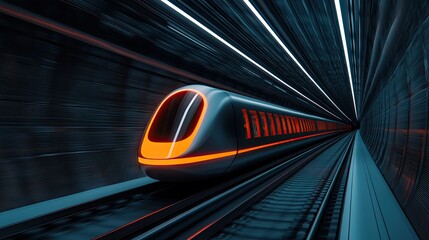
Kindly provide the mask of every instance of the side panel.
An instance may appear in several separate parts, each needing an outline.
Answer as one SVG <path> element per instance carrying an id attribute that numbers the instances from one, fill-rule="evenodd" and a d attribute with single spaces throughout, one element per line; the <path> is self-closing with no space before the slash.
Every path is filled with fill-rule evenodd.
<path id="1" fill-rule="evenodd" d="M 325 132 L 329 132 L 340 129 L 339 123 L 329 122 L 325 119 L 313 118 L 309 115 L 302 114 L 275 106 L 253 100 L 252 101 L 240 96 L 236 96 L 232 95 L 231 99 L 235 109 L 236 127 L 237 142 L 239 151 L 247 151 L 253 148 L 261 148 L 261 146 L 272 145 L 284 141 L 288 142 L 313 136 L 321 135 Z M 313 127 L 310 125 L 316 121 L 322 123 L 327 127 L 317 129 L 315 123 Z"/>
<path id="2" fill-rule="evenodd" d="M 220 153 L 225 152 L 236 151 L 237 149 L 236 125 L 234 124 L 236 121 L 235 112 L 230 99 L 227 93 L 223 91 L 215 89 L 203 92 L 206 96 L 208 103 L 208 109 L 200 129 L 193 142 L 190 148 L 185 152 L 184 156 L 188 157 Z"/>
<path id="3" fill-rule="evenodd" d="M 339 133 L 344 124 L 336 122 L 289 110 L 285 108 L 240 96 L 231 94 L 231 98 L 235 109 L 236 125 L 236 131 L 238 147 L 237 155 L 235 160 L 229 171 L 245 168 L 255 164 L 264 164 L 260 161 L 271 161 L 278 157 Z M 321 129 L 316 128 L 316 121 L 325 127 Z"/>
<path id="4" fill-rule="evenodd" d="M 232 165 L 228 170 L 228 172 L 235 172 L 240 171 L 266 164 L 281 157 L 287 156 L 291 153 L 303 148 L 311 145 L 338 134 L 337 132 L 329 134 L 318 136 L 288 143 L 264 149 L 257 150 L 240 154 L 237 155 Z"/>

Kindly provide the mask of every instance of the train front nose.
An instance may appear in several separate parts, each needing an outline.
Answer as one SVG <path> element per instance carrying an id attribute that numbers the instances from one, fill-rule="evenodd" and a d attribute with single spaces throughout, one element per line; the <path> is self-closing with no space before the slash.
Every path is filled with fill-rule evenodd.
<path id="1" fill-rule="evenodd" d="M 202 95 L 197 92 L 189 91 L 179 91 L 169 96 L 163 101 L 153 117 L 146 131 L 140 151 L 140 155 L 145 158 L 152 159 L 172 159 L 182 156 L 189 148 L 197 133 L 203 119 L 203 110 L 206 111 L 206 104 Z"/>
<path id="2" fill-rule="evenodd" d="M 219 99 L 214 99 L 217 104 L 213 104 L 208 112 L 208 102 L 205 95 L 195 89 L 183 89 L 175 92 L 166 97 L 156 111 L 147 128 L 143 138 L 139 153 L 138 160 L 141 167 L 148 176 L 161 180 L 172 181 L 180 180 L 181 181 L 209 178 L 224 173 L 234 159 L 237 152 L 235 145 L 231 144 L 227 150 L 223 145 L 227 142 L 220 144 L 219 139 L 225 139 L 222 131 L 226 131 L 230 133 L 235 131 L 218 126 L 233 125 L 230 118 L 225 119 L 223 113 L 218 106 L 223 103 L 227 105 L 228 112 L 233 113 L 232 107 L 224 95 L 219 95 Z M 228 141 L 236 143 L 235 138 L 228 137 Z M 210 94 L 211 100 L 217 94 Z M 219 121 L 219 118 L 224 120 Z"/>

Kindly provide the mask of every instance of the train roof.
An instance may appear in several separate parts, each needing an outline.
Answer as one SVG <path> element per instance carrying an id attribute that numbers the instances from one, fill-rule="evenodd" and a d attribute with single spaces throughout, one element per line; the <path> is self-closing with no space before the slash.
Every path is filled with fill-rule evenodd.
<path id="1" fill-rule="evenodd" d="M 274 109 L 276 109 L 280 111 L 284 111 L 292 114 L 301 116 L 303 117 L 315 119 L 324 121 L 335 122 L 341 123 L 341 122 L 317 116 L 305 113 L 295 110 L 281 106 L 271 103 L 256 99 L 252 99 L 252 98 L 240 95 L 234 93 L 230 93 L 232 98 L 237 98 L 242 99 L 240 100 L 250 103 L 248 104 L 258 105 L 262 107 Z"/>

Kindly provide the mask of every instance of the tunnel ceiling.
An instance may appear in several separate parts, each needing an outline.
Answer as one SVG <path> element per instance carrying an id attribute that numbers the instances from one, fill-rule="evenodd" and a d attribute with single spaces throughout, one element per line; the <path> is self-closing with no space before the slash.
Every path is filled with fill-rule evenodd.
<path id="1" fill-rule="evenodd" d="M 336 9 L 335 1 L 251 1 L 250 3 L 299 63 L 301 67 L 292 59 L 264 26 L 245 1 L 171 1 L 173 5 L 203 25 L 247 57 L 244 57 L 205 31 L 168 5 L 169 1 L 125 1 L 117 2 L 68 0 L 59 2 L 53 1 L 49 9 L 35 1 L 9 1 L 14 4 L 65 25 L 83 32 L 89 35 L 126 48 L 134 52 L 182 69 L 208 80 L 202 83 L 224 88 L 289 107 L 335 119 L 328 111 L 346 121 L 356 121 L 354 107 Z M 426 8 L 426 1 L 341 1 L 341 7 L 352 77 L 358 115 L 362 116 L 394 69 L 404 51 Z M 292 90 L 277 80 L 283 81 L 298 92 Z M 382 9 L 393 9 L 393 11 L 382 11 Z M 407 35 L 403 34 L 403 29 L 407 29 Z M 55 12 L 51 9 L 63 9 Z"/>
<path id="2" fill-rule="evenodd" d="M 174 66 L 228 87 L 238 92 L 289 107 L 334 119 L 332 114 L 327 113 L 323 108 L 345 121 L 356 120 L 338 21 L 334 1 L 317 1 L 313 2 L 299 1 L 251 1 L 253 6 L 318 86 L 319 90 L 311 80 L 268 31 L 243 1 L 173 1 L 172 3 L 198 21 L 262 67 L 268 71 L 261 69 L 161 1 L 126 1 L 116 2 L 94 1 L 90 2 L 72 0 L 52 3 L 52 8 L 46 8 L 34 1 L 9 1 L 22 7 L 93 36 L 121 46 L 126 46 L 127 49 Z M 304 95 L 300 95 L 278 81 L 278 78 Z M 350 34 L 347 24 L 347 9 L 344 14 L 346 34 Z M 357 79 L 353 77 L 354 84 L 358 86 Z M 63 9 L 63 11 L 54 11 L 50 9 Z M 336 107 L 328 98 L 335 102 Z"/>

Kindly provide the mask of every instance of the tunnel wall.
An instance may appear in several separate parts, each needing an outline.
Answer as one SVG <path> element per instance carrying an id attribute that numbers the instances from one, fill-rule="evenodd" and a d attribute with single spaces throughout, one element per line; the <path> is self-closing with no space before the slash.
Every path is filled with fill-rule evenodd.
<path id="1" fill-rule="evenodd" d="M 190 82 L 177 76 L 173 77 L 162 71 L 156 71 L 146 65 L 104 50 L 96 48 L 53 32 L 0 14 L 0 135 L 0 198 L 0 211 L 131 179 L 143 176 L 137 165 L 137 149 L 147 122 L 157 105 L 169 92 Z"/>
<path id="2" fill-rule="evenodd" d="M 384 71 L 372 80 L 375 87 L 370 103 L 364 112 L 361 122 L 361 130 L 363 138 L 379 168 L 414 227 L 422 239 L 429 239 L 429 231 L 426 226 L 429 221 L 429 124 L 429 19 L 415 20 L 428 14 L 422 14 L 424 10 L 420 5 L 415 12 L 408 12 L 408 17 L 403 19 L 397 19 L 395 24 L 402 25 L 393 45 L 381 45 L 385 48 L 381 54 L 386 54 L 390 59 L 390 63 L 381 67 Z M 395 31 L 386 31 L 385 39 L 389 38 L 387 33 L 391 34 Z M 382 65 L 383 56 L 380 56 L 378 64 Z"/>

